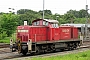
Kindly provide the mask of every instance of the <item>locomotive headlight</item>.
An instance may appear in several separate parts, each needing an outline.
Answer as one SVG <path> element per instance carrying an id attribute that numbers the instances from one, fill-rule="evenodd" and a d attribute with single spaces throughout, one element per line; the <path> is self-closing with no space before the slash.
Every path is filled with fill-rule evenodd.
<path id="1" fill-rule="evenodd" d="M 29 39 L 27 43 L 27 46 L 29 44 L 31 40 Z"/>
<path id="2" fill-rule="evenodd" d="M 27 44 L 28 46 L 28 41 Z"/>

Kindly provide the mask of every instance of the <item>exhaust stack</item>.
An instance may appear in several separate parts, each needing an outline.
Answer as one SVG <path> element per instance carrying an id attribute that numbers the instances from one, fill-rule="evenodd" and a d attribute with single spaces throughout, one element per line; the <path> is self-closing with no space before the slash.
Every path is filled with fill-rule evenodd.
<path id="1" fill-rule="evenodd" d="M 27 25 L 27 21 L 24 21 L 24 25 Z"/>

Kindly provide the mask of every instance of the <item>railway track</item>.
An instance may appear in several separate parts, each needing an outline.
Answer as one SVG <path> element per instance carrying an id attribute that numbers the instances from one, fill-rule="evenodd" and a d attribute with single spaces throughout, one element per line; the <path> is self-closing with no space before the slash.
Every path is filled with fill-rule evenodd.
<path id="1" fill-rule="evenodd" d="M 83 42 L 83 46 L 88 45 L 90 45 L 90 40 L 84 40 Z"/>
<path id="2" fill-rule="evenodd" d="M 11 44 L 0 43 L 0 48 L 8 48 L 10 45 Z"/>
<path id="3" fill-rule="evenodd" d="M 10 48 L 0 48 L 0 54 L 12 53 L 10 50 Z"/>

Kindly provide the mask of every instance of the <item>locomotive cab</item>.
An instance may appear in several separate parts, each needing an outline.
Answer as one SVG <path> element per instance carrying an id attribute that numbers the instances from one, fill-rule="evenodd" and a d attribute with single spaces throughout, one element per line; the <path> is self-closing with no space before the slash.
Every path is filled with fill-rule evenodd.
<path id="1" fill-rule="evenodd" d="M 48 28 L 47 29 L 48 41 L 53 41 L 61 39 L 59 37 L 60 32 L 59 29 L 59 22 L 56 20 L 44 19 L 45 20 L 41 19 L 36 19 L 38 20 L 34 20 L 32 23 L 33 26 L 47 26 Z"/>
<path id="2" fill-rule="evenodd" d="M 35 20 L 32 22 L 32 26 L 47 26 L 51 28 L 54 28 L 59 27 L 59 22 L 56 20 L 52 20 L 46 19 L 42 20 L 44 19 L 39 19 Z"/>

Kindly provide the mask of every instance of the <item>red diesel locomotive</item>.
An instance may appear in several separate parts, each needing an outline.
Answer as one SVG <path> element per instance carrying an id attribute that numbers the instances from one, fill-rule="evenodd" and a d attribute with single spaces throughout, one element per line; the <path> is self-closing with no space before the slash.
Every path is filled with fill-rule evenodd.
<path id="1" fill-rule="evenodd" d="M 41 19 L 36 19 L 38 20 L 35 20 L 32 22 L 32 26 L 26 25 L 22 26 L 18 26 L 17 29 L 17 39 L 15 43 L 14 45 L 13 43 L 12 50 L 14 49 L 19 51 L 18 52 L 23 54 L 26 55 L 28 53 L 34 53 L 38 54 L 42 52 L 48 52 L 55 51 L 57 49 L 63 50 L 66 49 L 70 50 L 75 49 L 83 43 L 80 42 L 83 42 L 79 39 L 78 38 L 78 29 L 76 27 L 72 26 L 59 26 L 58 23 L 60 23 L 56 20 L 51 20 L 43 19 L 45 20 Z"/>

